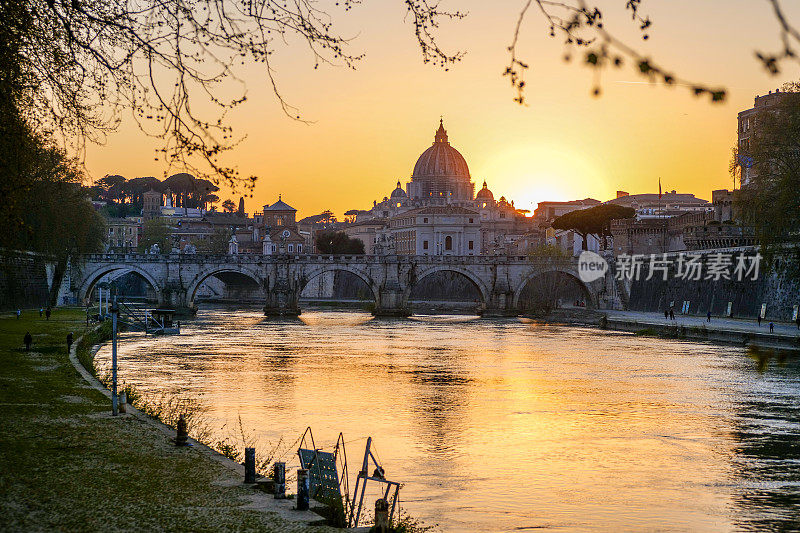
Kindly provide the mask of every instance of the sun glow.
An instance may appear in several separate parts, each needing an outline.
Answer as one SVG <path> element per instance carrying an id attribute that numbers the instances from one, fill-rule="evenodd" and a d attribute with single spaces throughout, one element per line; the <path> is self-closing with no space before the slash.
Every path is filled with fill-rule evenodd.
<path id="1" fill-rule="evenodd" d="M 509 147 L 493 152 L 483 164 L 479 164 L 475 175 L 486 179 L 496 198 L 502 195 L 515 202 L 517 208 L 534 210 L 540 201 L 563 201 L 595 195 L 605 201 L 609 187 L 597 164 L 588 156 L 567 147 L 550 144 L 527 145 Z"/>

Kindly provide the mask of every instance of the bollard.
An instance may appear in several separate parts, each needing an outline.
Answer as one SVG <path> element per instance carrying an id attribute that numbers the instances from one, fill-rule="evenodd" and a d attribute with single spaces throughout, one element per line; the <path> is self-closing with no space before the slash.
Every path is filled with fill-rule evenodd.
<path id="1" fill-rule="evenodd" d="M 127 400 L 127 395 L 126 391 L 122 391 L 119 396 L 119 400 L 118 407 L 119 413 L 125 414 L 126 412 Z"/>
<path id="2" fill-rule="evenodd" d="M 256 472 L 255 471 L 255 448 L 247 447 L 245 450 L 245 458 L 244 462 L 245 472 L 245 478 L 244 483 L 251 484 L 255 483 Z"/>
<path id="3" fill-rule="evenodd" d="M 388 533 L 389 529 L 389 505 L 387 500 L 380 498 L 375 501 L 375 517 L 374 528 L 373 530 L 379 533 Z"/>
<path id="4" fill-rule="evenodd" d="M 187 446 L 188 442 L 188 428 L 186 420 L 184 414 L 180 414 L 177 425 L 177 429 L 175 441 L 175 446 Z"/>
<path id="5" fill-rule="evenodd" d="M 285 499 L 286 495 L 285 494 L 285 462 L 276 462 L 274 466 L 273 478 L 274 482 L 274 495 L 275 499 Z"/>
<path id="6" fill-rule="evenodd" d="M 301 468 L 297 470 L 297 504 L 296 509 L 302 511 L 309 510 L 309 497 L 310 487 L 309 470 Z"/>

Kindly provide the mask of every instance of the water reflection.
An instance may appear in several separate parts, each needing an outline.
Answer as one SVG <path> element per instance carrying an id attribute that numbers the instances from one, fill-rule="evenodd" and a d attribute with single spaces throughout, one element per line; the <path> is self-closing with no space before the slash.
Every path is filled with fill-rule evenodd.
<path id="1" fill-rule="evenodd" d="M 121 344 L 120 377 L 146 390 L 195 395 L 210 405 L 218 427 L 236 427 L 238 418 L 268 440 L 292 442 L 311 424 L 318 442 L 334 442 L 340 430 L 345 434 L 353 461 L 358 462 L 360 439 L 372 434 L 389 477 L 406 483 L 400 496 L 413 514 L 448 531 L 506 531 L 533 528 L 569 530 L 791 530 L 799 496 L 800 373 L 795 359 L 760 374 L 743 349 L 509 320 L 490 321 L 473 317 L 415 317 L 410 320 L 374 320 L 363 312 L 307 311 L 298 320 L 265 321 L 258 311 L 207 310 L 178 337 L 124 337 Z M 102 350 L 97 361 L 107 362 L 109 350 Z"/>

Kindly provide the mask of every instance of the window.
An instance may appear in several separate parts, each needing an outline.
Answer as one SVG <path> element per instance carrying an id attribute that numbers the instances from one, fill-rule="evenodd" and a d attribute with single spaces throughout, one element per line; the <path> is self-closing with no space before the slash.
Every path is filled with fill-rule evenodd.
<path id="1" fill-rule="evenodd" d="M 426 240 L 424 241 L 423 242 L 423 249 L 426 250 L 428 249 L 428 241 Z"/>
<path id="2" fill-rule="evenodd" d="M 297 244 L 297 252 L 300 253 L 302 252 L 302 244 Z"/>
<path id="3" fill-rule="evenodd" d="M 474 248 L 474 243 L 471 239 L 469 242 L 468 240 L 468 248 L 469 250 L 473 250 Z"/>
<path id="4" fill-rule="evenodd" d="M 424 218 L 423 220 L 424 221 L 422 222 L 427 224 L 428 222 L 428 218 Z"/>
<path id="5" fill-rule="evenodd" d="M 292 244 L 288 244 L 288 252 L 290 252 L 290 253 L 294 251 L 294 245 Z"/>
<path id="6" fill-rule="evenodd" d="M 469 222 L 471 225 L 474 221 L 474 219 L 473 218 L 469 218 Z"/>
<path id="7" fill-rule="evenodd" d="M 109 234 L 113 234 L 114 233 L 114 229 L 115 228 L 111 227 L 109 229 Z"/>
<path id="8" fill-rule="evenodd" d="M 451 236 L 447 236 L 445 239 L 445 250 L 452 250 L 452 238 Z"/>
<path id="9" fill-rule="evenodd" d="M 276 244 L 272 244 L 271 246 L 271 250 L 273 253 L 276 252 L 277 249 Z"/>
<path id="10" fill-rule="evenodd" d="M 283 217 L 279 216 L 277 217 L 276 218 L 276 226 L 282 226 L 283 224 Z"/>

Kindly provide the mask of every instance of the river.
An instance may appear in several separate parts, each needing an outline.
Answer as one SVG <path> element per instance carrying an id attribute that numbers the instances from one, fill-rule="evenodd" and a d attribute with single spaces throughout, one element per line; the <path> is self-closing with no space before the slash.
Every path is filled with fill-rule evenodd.
<path id="1" fill-rule="evenodd" d="M 207 416 L 218 438 L 237 436 L 240 416 L 246 433 L 267 448 L 277 445 L 293 470 L 298 463 L 291 445 L 309 425 L 319 446 L 332 447 L 341 430 L 347 443 L 351 485 L 363 455 L 366 436 L 371 436 L 388 478 L 405 483 L 400 495 L 404 510 L 443 531 L 516 531 L 541 528 L 562 531 L 757 531 L 794 529 L 800 511 L 800 363 L 791 357 L 783 366 L 774 362 L 761 374 L 743 348 L 643 337 L 588 328 L 544 325 L 518 319 L 489 320 L 463 316 L 422 316 L 399 320 L 378 320 L 361 311 L 309 310 L 295 320 L 266 320 L 258 310 L 207 308 L 184 326 L 180 336 L 121 335 L 119 355 L 119 378 L 149 395 L 167 394 L 198 399 L 208 406 Z M 103 346 L 95 361 L 101 370 L 109 366 L 110 346 Z"/>

